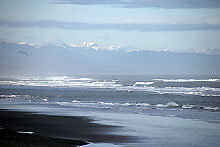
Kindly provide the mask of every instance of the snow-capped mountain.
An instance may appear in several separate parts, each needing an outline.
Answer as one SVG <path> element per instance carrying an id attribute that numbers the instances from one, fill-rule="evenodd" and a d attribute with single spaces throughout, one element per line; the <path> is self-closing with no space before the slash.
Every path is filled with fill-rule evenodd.
<path id="1" fill-rule="evenodd" d="M 220 55 L 220 49 L 204 49 L 196 52 L 199 53 L 204 54 L 215 55 Z"/>
<path id="2" fill-rule="evenodd" d="M 37 48 L 39 48 L 43 46 L 56 46 L 63 47 L 64 48 L 68 46 L 64 43 L 55 42 L 49 41 L 48 41 L 46 42 L 19 42 L 16 44 L 23 45 L 27 45 Z"/>
<path id="3" fill-rule="evenodd" d="M 67 47 L 78 48 L 89 48 L 93 49 L 97 51 L 100 50 L 118 50 L 125 49 L 125 47 L 121 45 L 116 46 L 112 46 L 102 47 L 97 44 L 98 43 L 90 42 L 83 42 L 82 44 L 78 44 L 72 43 L 68 45 L 64 43 L 50 42 L 19 42 L 16 44 L 23 45 L 27 45 L 32 47 L 39 48 L 43 46 L 57 46 L 65 48 Z"/>
<path id="4" fill-rule="evenodd" d="M 220 56 L 218 55 L 195 53 L 177 53 L 170 51 L 156 51 L 138 50 L 126 49 L 120 46 L 106 47 L 100 47 L 94 43 L 90 42 L 83 43 L 79 45 L 75 44 L 66 45 L 49 43 L 50 44 L 36 44 L 24 42 L 14 43 L 0 42 L 0 74 L 13 74 L 15 71 L 20 74 L 33 73 L 40 73 L 44 74 L 49 72 L 53 73 L 82 74 L 171 74 L 220 74 Z M 27 55 L 21 54 L 20 51 L 27 53 Z"/>
<path id="5" fill-rule="evenodd" d="M 97 44 L 93 42 L 84 42 L 79 46 L 82 47 L 91 48 L 97 51 L 100 49 L 98 45 L 99 44 Z"/>

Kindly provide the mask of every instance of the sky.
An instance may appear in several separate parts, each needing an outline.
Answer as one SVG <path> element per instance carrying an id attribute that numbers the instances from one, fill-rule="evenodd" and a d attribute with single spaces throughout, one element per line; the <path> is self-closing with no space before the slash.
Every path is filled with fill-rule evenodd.
<path id="1" fill-rule="evenodd" d="M 94 42 L 100 46 L 122 46 L 136 50 L 162 50 L 167 49 L 178 52 L 193 52 L 206 49 L 220 49 L 220 0 L 131 0 L 15 0 L 0 0 L 0 41 L 13 42 L 13 43 L 26 41 L 27 42 L 61 42 L 67 44 L 80 44 L 84 42 Z"/>

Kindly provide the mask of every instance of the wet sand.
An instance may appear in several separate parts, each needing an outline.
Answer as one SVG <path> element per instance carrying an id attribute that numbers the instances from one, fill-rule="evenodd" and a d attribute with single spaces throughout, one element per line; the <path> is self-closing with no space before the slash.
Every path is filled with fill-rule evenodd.
<path id="1" fill-rule="evenodd" d="M 120 127 L 114 126 L 104 125 L 95 123 L 94 120 L 90 119 L 86 117 L 68 116 L 58 116 L 50 115 L 36 114 L 25 112 L 4 110 L 0 110 L 0 126 L 5 129 L 1 129 L 1 136 L 2 138 L 2 132 L 8 134 L 8 136 L 5 140 L 9 139 L 7 143 L 12 143 L 17 141 L 19 142 L 19 138 L 15 136 L 23 136 L 20 138 L 26 138 L 31 136 L 34 141 L 33 136 L 40 140 L 42 146 L 44 141 L 49 139 L 47 137 L 71 139 L 71 140 L 81 140 L 81 142 L 79 141 L 78 145 L 86 144 L 86 142 L 109 143 L 120 144 L 136 142 L 137 141 L 135 137 L 118 135 L 114 135 L 113 131 L 120 130 Z M 12 133 L 17 131 L 28 132 L 34 132 L 34 135 L 24 134 Z M 34 142 L 29 139 L 20 139 L 23 143 L 26 140 L 30 141 L 27 143 L 34 146 Z M 41 136 L 46 136 L 47 139 L 42 139 Z M 61 143 L 58 138 L 58 140 L 57 144 Z M 66 145 L 57 145 L 60 146 L 64 146 Z M 63 142 L 69 142 L 68 140 Z M 78 143 L 75 141 L 75 145 Z M 1 138 L 1 143 L 3 141 Z M 10 140 L 11 137 L 11 142 Z M 54 146 L 56 145 L 51 145 Z"/>
<path id="2" fill-rule="evenodd" d="M 0 146 L 3 147 L 74 147 L 88 144 L 87 142 L 78 140 L 63 139 L 57 138 L 45 137 L 37 135 L 23 134 L 18 133 L 4 129 L 1 129 L 0 132 Z"/>

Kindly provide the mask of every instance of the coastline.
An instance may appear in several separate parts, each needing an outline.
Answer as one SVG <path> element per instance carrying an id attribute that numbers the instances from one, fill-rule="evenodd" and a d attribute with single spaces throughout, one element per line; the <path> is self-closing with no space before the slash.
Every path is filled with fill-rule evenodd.
<path id="1" fill-rule="evenodd" d="M 37 114 L 26 112 L 14 111 L 8 110 L 4 110 L 0 109 L 0 122 L 1 130 L 0 128 L 1 133 L 0 134 L 5 133 L 7 134 L 5 139 L 1 141 L 2 144 L 4 140 L 10 145 L 10 143 L 14 144 L 19 143 L 23 143 L 23 144 L 27 143 L 31 146 L 35 147 L 40 145 L 35 143 L 41 143 L 40 147 L 43 145 L 46 147 L 51 145 L 51 139 L 55 144 L 51 146 L 56 146 L 57 143 L 59 147 L 60 146 L 66 146 L 65 143 L 69 143 L 73 145 L 84 145 L 89 144 L 86 142 L 99 143 L 105 143 L 122 144 L 135 142 L 137 140 L 133 137 L 129 136 L 114 135 L 112 132 L 117 130 L 118 126 L 105 125 L 94 123 L 92 119 L 85 117 L 79 116 L 81 117 L 75 116 L 57 116 L 51 115 Z M 15 133 L 20 131 L 23 132 L 33 132 L 34 135 L 27 134 L 21 133 Z M 21 139 L 25 137 L 27 139 Z M 30 142 L 25 142 L 28 140 Z"/>

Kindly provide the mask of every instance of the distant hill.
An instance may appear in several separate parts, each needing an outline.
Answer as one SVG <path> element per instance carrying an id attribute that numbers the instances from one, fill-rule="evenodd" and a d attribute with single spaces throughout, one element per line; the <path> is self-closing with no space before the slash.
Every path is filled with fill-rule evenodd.
<path id="1" fill-rule="evenodd" d="M 0 42 L 0 74 L 3 75 L 61 75 L 98 74 L 220 74 L 220 55 L 197 53 L 177 53 L 169 51 L 150 51 L 144 50 L 136 51 L 132 51 L 132 49 L 125 49 L 122 47 L 101 48 L 97 45 L 93 43 L 85 43 L 82 45 L 74 45 L 76 44 L 69 45 L 49 43 L 37 43 L 33 44 L 24 42 L 19 44 L 15 43 Z M 20 51 L 26 52 L 29 56 L 19 53 Z"/>

